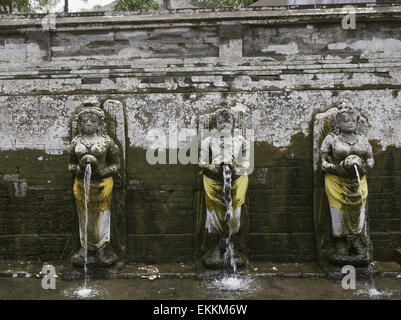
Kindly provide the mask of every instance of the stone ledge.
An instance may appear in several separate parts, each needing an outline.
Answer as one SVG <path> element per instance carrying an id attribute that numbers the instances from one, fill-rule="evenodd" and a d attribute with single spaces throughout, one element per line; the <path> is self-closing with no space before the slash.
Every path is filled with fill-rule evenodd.
<path id="1" fill-rule="evenodd" d="M 98 14 L 70 14 L 68 15 L 60 14 L 56 16 L 55 20 L 57 28 L 62 27 L 71 27 L 78 31 L 77 25 L 93 25 L 92 29 L 105 28 L 106 25 L 125 24 L 129 24 L 128 28 L 136 28 L 135 24 L 139 25 L 146 24 L 162 24 L 171 27 L 174 22 L 180 24 L 187 23 L 199 23 L 204 26 L 211 22 L 213 23 L 233 20 L 236 24 L 240 21 L 255 20 L 262 20 L 255 23 L 279 23 L 292 24 L 310 20 L 317 20 L 326 22 L 339 20 L 345 15 L 350 13 L 350 10 L 338 5 L 332 6 L 322 5 L 320 6 L 298 6 L 276 7 L 246 8 L 237 9 L 231 8 L 213 10 L 207 9 L 195 9 L 147 11 L 127 12 L 114 12 L 106 15 Z M 388 19 L 390 20 L 399 19 L 401 14 L 401 5 L 388 5 L 380 4 L 378 5 L 355 5 L 353 12 L 358 15 L 358 19 L 361 21 L 365 19 L 382 21 Z M 17 28 L 42 28 L 42 21 L 45 16 L 44 14 L 29 14 L 27 15 L 0 15 L 0 29 L 11 30 Z"/>
<path id="2" fill-rule="evenodd" d="M 152 265 L 132 263 L 134 264 L 127 264 L 119 273 L 117 279 L 138 279 L 140 278 L 152 280 L 159 279 L 169 279 L 174 278 L 178 279 L 199 278 L 203 278 L 203 274 L 197 273 L 195 265 L 181 264 L 156 264 Z M 313 262 L 307 263 L 294 263 L 250 262 L 246 271 L 241 273 L 257 278 L 268 278 L 272 277 L 291 278 L 326 278 L 329 276 L 323 272 L 317 264 Z M 11 262 L 9 263 L 0 263 L 0 278 L 42 278 L 40 271 L 42 267 L 41 263 Z M 393 261 L 383 261 L 374 263 L 374 269 L 378 271 L 377 277 L 390 278 L 401 278 L 401 265 Z M 62 270 L 63 266 L 58 263 L 54 263 L 56 270 Z M 62 271 L 57 274 L 61 275 Z"/>

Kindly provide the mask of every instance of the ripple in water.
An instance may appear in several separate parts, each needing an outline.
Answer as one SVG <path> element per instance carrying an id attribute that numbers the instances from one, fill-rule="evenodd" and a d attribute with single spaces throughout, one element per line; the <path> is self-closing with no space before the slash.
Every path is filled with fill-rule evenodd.
<path id="1" fill-rule="evenodd" d="M 75 289 L 72 289 L 64 290 L 64 295 L 70 297 L 80 299 L 96 298 L 100 298 L 107 294 L 107 292 L 103 290 L 98 289 L 95 287 L 88 287 L 82 286 L 84 287 L 79 287 Z"/>
<path id="2" fill-rule="evenodd" d="M 254 296 L 254 293 L 260 291 L 261 288 L 257 281 L 247 276 L 230 275 L 226 275 L 220 278 L 209 281 L 203 282 L 203 283 L 200 289 L 206 295 L 215 299 L 240 299 Z"/>
<path id="3" fill-rule="evenodd" d="M 208 288 L 216 288 L 223 291 L 253 291 L 258 289 L 258 287 L 252 285 L 255 281 L 249 277 L 227 276 L 222 277 L 224 278 L 219 279 L 215 279 L 212 283 L 208 285 Z"/>
<path id="4" fill-rule="evenodd" d="M 355 294 L 357 295 L 366 296 L 372 299 L 389 299 L 393 294 L 393 292 L 381 291 L 368 285 L 365 285 L 365 287 L 359 290 L 357 290 Z"/>

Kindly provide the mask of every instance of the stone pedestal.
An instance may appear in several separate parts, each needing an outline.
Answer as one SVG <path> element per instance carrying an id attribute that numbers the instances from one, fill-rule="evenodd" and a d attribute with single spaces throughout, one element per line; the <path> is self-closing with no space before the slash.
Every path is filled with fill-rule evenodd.
<path id="1" fill-rule="evenodd" d="M 205 253 L 202 257 L 202 262 L 205 267 L 214 270 L 219 269 L 232 268 L 226 265 L 225 256 L 226 248 L 219 244 L 214 247 Z M 249 260 L 242 254 L 236 250 L 234 250 L 234 259 L 236 263 L 238 269 L 245 267 Z"/>

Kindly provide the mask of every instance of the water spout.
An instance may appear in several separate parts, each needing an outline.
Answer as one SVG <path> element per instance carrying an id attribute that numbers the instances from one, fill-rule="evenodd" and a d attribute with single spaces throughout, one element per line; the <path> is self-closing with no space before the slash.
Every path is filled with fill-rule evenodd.
<path id="1" fill-rule="evenodd" d="M 85 168 L 84 183 L 84 204 L 85 202 L 84 211 L 85 216 L 84 235 L 84 290 L 87 290 L 87 264 L 88 244 L 88 231 L 87 233 L 88 225 L 88 207 L 89 197 L 90 187 L 91 173 L 92 175 L 91 169 L 91 165 L 88 163 Z"/>
<path id="2" fill-rule="evenodd" d="M 362 203 L 362 205 L 364 200 L 362 190 L 360 177 L 358 169 L 356 164 L 354 164 L 354 167 L 358 181 L 359 187 Z"/>
<path id="3" fill-rule="evenodd" d="M 225 240 L 226 247 L 226 251 L 224 255 L 225 263 L 226 267 L 231 266 L 235 274 L 237 271 L 237 266 L 235 260 L 234 245 L 231 239 L 232 237 L 232 220 L 234 215 L 233 211 L 232 202 L 232 173 L 228 165 L 223 165 L 223 190 L 224 200 L 226 208 L 225 216 L 225 220 L 227 224 L 228 232 L 228 236 Z"/>
<path id="4" fill-rule="evenodd" d="M 375 281 L 373 275 L 372 265 L 370 255 L 369 249 L 368 247 L 366 252 L 368 264 L 368 270 L 370 279 L 371 287 L 370 291 L 373 292 L 379 292 L 376 290 L 376 286 Z M 361 205 L 363 205 L 364 198 L 363 197 L 361 182 L 359 172 L 356 164 L 354 164 L 354 167 L 355 171 L 358 181 L 361 198 Z M 365 234 L 366 238 L 368 238 L 367 231 L 367 223 L 366 214 L 365 217 Z"/>

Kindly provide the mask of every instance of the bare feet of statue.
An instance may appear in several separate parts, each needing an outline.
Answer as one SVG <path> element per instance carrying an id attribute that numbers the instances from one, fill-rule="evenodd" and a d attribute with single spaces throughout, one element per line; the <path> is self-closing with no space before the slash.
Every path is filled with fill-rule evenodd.
<path id="1" fill-rule="evenodd" d="M 341 255 L 339 256 L 348 255 L 349 248 L 349 244 L 346 238 L 340 238 L 336 239 L 336 255 Z"/>
<path id="2" fill-rule="evenodd" d="M 99 263 L 103 265 L 110 266 L 114 264 L 118 259 L 117 255 L 115 254 L 113 249 L 111 245 L 109 244 L 108 243 L 105 247 L 97 250 L 96 257 Z"/>
<path id="3" fill-rule="evenodd" d="M 85 262 L 85 252 L 84 248 L 82 248 L 80 249 L 74 253 L 71 259 L 72 264 L 76 266 L 80 267 L 84 266 Z M 95 261 L 93 256 L 88 251 L 87 258 L 87 264 L 93 264 Z"/>

